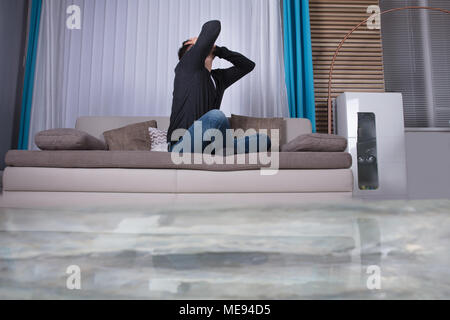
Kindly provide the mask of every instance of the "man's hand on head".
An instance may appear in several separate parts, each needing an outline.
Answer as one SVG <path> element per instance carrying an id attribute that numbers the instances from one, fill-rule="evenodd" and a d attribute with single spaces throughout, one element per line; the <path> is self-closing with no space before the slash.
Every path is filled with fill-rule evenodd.
<path id="1" fill-rule="evenodd" d="M 196 41 L 197 43 L 198 38 L 196 37 L 190 39 L 183 45 L 195 45 Z"/>

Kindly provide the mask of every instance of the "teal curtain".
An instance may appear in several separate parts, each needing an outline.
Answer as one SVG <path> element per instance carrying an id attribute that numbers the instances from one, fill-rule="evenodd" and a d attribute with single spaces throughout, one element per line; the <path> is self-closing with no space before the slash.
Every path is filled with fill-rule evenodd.
<path id="1" fill-rule="evenodd" d="M 311 35 L 310 27 L 309 4 L 309 0 L 283 0 L 284 32 L 284 47 L 286 83 L 290 115 L 293 118 L 307 118 L 312 122 L 313 132 L 316 132 L 315 113 L 314 84 L 314 80 L 312 58 Z"/>
<path id="2" fill-rule="evenodd" d="M 21 111 L 20 124 L 19 139 L 18 148 L 25 151 L 28 147 L 29 137 L 30 121 L 31 113 L 35 71 L 37 50 L 42 3 L 42 0 L 32 0 L 28 34 L 28 38 L 26 62 L 24 80 Z"/>

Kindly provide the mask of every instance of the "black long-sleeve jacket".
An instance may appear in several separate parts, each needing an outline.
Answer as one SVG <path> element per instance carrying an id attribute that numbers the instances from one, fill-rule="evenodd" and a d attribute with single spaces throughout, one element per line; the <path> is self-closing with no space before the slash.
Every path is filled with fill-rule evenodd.
<path id="1" fill-rule="evenodd" d="M 167 141 L 170 143 L 172 132 L 177 129 L 188 129 L 193 123 L 210 110 L 220 108 L 224 92 L 227 88 L 254 69 L 255 63 L 239 53 L 228 50 L 226 47 L 216 47 L 214 54 L 218 57 L 226 60 L 232 63 L 234 66 L 227 69 L 215 69 L 210 72 L 205 66 L 205 60 L 211 51 L 213 46 L 221 31 L 221 25 L 219 21 L 209 21 L 203 25 L 202 30 L 195 45 L 189 50 L 184 55 L 175 68 L 175 74 L 172 109 Z"/>

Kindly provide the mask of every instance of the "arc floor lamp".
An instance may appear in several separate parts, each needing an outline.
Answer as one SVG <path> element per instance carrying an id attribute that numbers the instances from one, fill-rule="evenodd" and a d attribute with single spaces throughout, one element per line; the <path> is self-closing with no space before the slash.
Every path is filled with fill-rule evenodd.
<path id="1" fill-rule="evenodd" d="M 338 55 L 340 50 L 345 42 L 352 34 L 355 31 L 361 26 L 374 17 L 372 15 L 361 22 L 352 29 L 342 40 L 338 46 L 333 57 L 330 67 L 328 86 L 328 113 L 327 117 L 328 121 L 328 133 L 331 134 L 332 132 L 332 118 L 331 114 L 332 110 L 332 99 L 331 95 L 332 81 L 333 71 L 336 59 Z M 397 8 L 387 10 L 375 15 L 381 15 L 397 11 L 413 9 L 419 9 L 424 10 L 437 11 L 445 13 L 450 14 L 450 10 L 439 8 L 423 6 L 409 6 L 405 7 Z"/>

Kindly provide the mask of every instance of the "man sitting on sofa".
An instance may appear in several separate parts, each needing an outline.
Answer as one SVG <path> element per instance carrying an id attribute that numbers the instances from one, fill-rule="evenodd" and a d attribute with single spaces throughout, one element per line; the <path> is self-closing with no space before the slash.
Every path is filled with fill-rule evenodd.
<path id="1" fill-rule="evenodd" d="M 222 134 L 224 148 L 226 144 L 226 130 L 230 128 L 230 124 L 224 113 L 219 110 L 225 90 L 254 69 L 256 64 L 241 54 L 229 50 L 225 47 L 216 46 L 215 42 L 221 32 L 221 25 L 219 21 L 209 21 L 203 25 L 202 30 L 199 36 L 185 41 L 179 51 L 179 62 L 175 69 L 175 74 L 172 109 L 167 137 L 169 151 L 171 152 L 177 144 L 181 144 L 185 140 L 190 140 L 191 152 L 202 152 L 212 142 L 203 140 L 205 132 L 211 129 L 218 129 Z M 266 135 L 259 134 L 240 138 L 233 138 L 232 145 L 235 153 L 259 152 L 259 146 L 264 151 L 270 149 L 270 140 Z M 218 69 L 212 70 L 212 62 L 216 56 L 232 63 L 233 67 L 226 69 Z M 172 140 L 172 133 L 178 129 L 187 129 L 184 135 L 177 141 Z M 201 137 L 194 137 L 194 131 L 199 135 L 200 131 L 194 130 L 196 121 L 201 124 Z M 196 150 L 194 140 L 199 138 L 202 144 L 197 144 L 202 150 Z M 257 150 L 250 150 L 251 146 L 257 146 Z M 187 147 L 181 149 L 186 152 Z"/>

